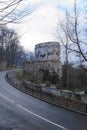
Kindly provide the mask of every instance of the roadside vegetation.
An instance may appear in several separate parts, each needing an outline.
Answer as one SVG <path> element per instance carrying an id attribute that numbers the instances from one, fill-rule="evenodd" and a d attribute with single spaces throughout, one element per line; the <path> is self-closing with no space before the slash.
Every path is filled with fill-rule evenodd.
<path id="1" fill-rule="evenodd" d="M 18 80 L 23 80 L 24 79 L 23 74 L 23 70 L 19 70 L 21 71 L 16 72 L 16 77 L 17 75 Z"/>
<path id="2" fill-rule="evenodd" d="M 13 68 L 15 66 L 22 65 L 23 63 L 26 59 L 26 54 L 23 48 L 20 44 L 19 39 L 19 37 L 17 33 L 12 27 L 13 26 L 14 28 L 14 25 L 22 23 L 26 16 L 28 19 L 28 17 L 32 12 L 32 10 L 28 7 L 30 7 L 30 3 L 28 0 L 26 5 L 25 3 L 25 0 L 6 0 L 4 1 L 0 0 L 0 6 L 1 4 L 0 9 L 0 71 L 3 70 L 7 69 L 8 68 Z"/>

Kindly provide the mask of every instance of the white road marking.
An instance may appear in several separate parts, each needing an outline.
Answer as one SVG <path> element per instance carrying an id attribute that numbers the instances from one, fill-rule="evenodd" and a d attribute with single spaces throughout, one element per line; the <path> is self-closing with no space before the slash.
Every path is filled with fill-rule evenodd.
<path id="1" fill-rule="evenodd" d="M 8 101 L 14 104 L 27 112 L 45 121 L 57 127 L 62 129 L 63 130 L 70 130 L 62 126 L 51 121 L 37 114 L 36 114 L 29 110 L 19 104 L 15 104 L 15 102 L 9 98 L 5 96 L 1 93 L 0 92 L 0 96 L 7 100 Z"/>
<path id="2" fill-rule="evenodd" d="M 70 130 L 62 126 L 51 121 L 41 116 L 36 114 L 29 110 L 19 104 L 17 104 L 17 106 L 29 113 L 45 121 L 55 126 L 64 130 Z"/>
<path id="3" fill-rule="evenodd" d="M 15 102 L 9 98 L 5 96 L 1 93 L 0 92 L 0 96 L 7 100 L 8 101 L 14 104 Z"/>

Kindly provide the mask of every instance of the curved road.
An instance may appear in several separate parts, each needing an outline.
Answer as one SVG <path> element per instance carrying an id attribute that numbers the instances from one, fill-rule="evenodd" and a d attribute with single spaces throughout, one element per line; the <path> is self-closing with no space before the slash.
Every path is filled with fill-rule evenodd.
<path id="1" fill-rule="evenodd" d="M 33 97 L 21 92 L 18 90 L 14 88 L 6 82 L 4 77 L 5 77 L 6 72 L 0 72 L 0 130 L 87 130 L 87 117 L 67 110 L 62 108 L 57 107 L 34 98 Z"/>

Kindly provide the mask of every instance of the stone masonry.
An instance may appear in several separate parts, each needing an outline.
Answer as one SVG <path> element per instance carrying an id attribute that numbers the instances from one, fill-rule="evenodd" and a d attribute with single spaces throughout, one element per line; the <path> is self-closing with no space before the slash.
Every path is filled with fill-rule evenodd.
<path id="1" fill-rule="evenodd" d="M 60 46 L 58 42 L 44 42 L 46 43 L 37 44 L 35 47 L 35 52 L 36 60 L 41 61 L 56 61 L 60 62 Z"/>
<path id="2" fill-rule="evenodd" d="M 49 70 L 50 73 L 55 72 L 58 76 L 60 79 L 62 74 L 62 69 L 60 59 L 60 44 L 57 42 L 44 42 L 46 43 L 41 43 L 36 45 L 35 48 L 35 58 L 36 60 L 32 62 L 26 62 L 24 65 L 24 69 L 25 73 L 30 75 L 31 76 L 33 77 L 31 78 L 35 78 L 39 80 L 42 80 L 43 74 L 43 73 L 45 70 Z"/>

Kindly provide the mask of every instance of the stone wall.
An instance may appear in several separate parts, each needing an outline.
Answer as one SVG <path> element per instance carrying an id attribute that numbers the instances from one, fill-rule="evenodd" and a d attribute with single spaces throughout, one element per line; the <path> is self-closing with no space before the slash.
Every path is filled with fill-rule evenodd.
<path id="1" fill-rule="evenodd" d="M 86 115 L 87 117 L 87 103 L 85 103 L 81 101 L 77 100 L 79 101 L 68 99 L 69 98 L 64 98 L 62 95 L 60 96 L 55 95 L 51 93 L 45 92 L 43 91 L 41 86 L 37 86 L 36 84 L 31 84 L 33 83 L 24 81 L 23 84 L 17 79 L 16 78 L 16 73 L 12 71 L 11 73 L 11 71 L 7 73 L 6 76 L 7 81 L 12 85 L 18 89 L 22 91 L 35 97 L 45 101 L 49 103 L 51 103 L 57 106 L 61 106 L 62 107 L 67 108 L 73 111 L 79 112 Z"/>
<path id="2" fill-rule="evenodd" d="M 38 44 L 35 46 L 35 52 L 36 60 L 42 60 L 40 61 L 46 60 L 50 60 L 54 61 L 52 60 L 56 61 L 60 61 L 60 44 L 57 42 L 44 42 L 46 43 Z"/>
<path id="3" fill-rule="evenodd" d="M 45 70 L 49 70 L 49 71 L 51 74 L 54 70 L 58 75 L 60 78 L 62 74 L 61 71 L 61 66 L 59 62 L 55 61 L 35 61 L 33 62 L 26 62 L 25 65 L 24 70 L 26 73 L 27 74 L 32 75 L 34 79 L 35 78 L 40 78 L 38 79 L 42 80 L 43 73 Z"/>

